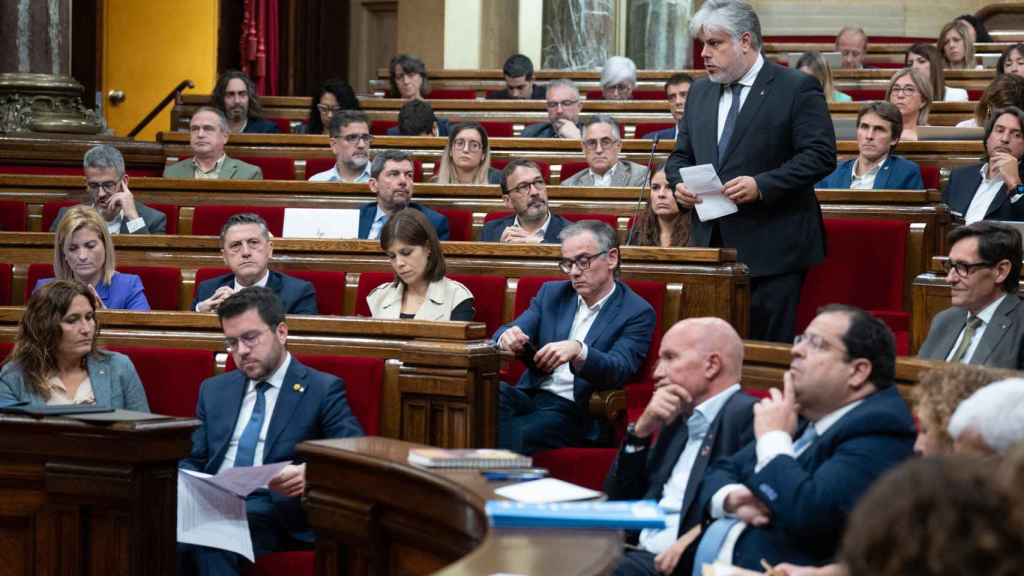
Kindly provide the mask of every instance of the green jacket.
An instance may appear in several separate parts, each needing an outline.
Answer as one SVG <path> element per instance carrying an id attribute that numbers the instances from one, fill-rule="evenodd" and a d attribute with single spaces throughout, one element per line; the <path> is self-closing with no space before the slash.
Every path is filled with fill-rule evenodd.
<path id="1" fill-rule="evenodd" d="M 225 157 L 220 173 L 219 179 L 225 180 L 236 179 L 261 179 L 263 178 L 261 169 L 257 166 L 235 159 L 229 157 Z M 165 167 L 163 177 L 167 178 L 190 179 L 194 178 L 194 168 L 191 157 Z"/>

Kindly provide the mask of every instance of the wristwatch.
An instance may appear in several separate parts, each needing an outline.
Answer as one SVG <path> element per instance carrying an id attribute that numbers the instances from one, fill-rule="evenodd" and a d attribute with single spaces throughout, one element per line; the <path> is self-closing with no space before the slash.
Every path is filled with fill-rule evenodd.
<path id="1" fill-rule="evenodd" d="M 650 441 L 650 437 L 642 438 L 636 435 L 636 422 L 632 422 L 627 425 L 625 436 L 625 444 L 624 448 L 627 453 L 635 453 L 646 449 L 649 445 Z"/>

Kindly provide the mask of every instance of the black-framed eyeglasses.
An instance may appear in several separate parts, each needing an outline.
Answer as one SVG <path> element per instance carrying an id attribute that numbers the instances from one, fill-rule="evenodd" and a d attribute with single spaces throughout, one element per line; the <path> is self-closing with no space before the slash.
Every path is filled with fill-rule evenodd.
<path id="1" fill-rule="evenodd" d="M 972 263 L 951 260 L 947 260 L 942 263 L 943 270 L 947 275 L 954 269 L 959 277 L 966 278 L 976 269 L 985 268 L 994 266 L 994 263 L 986 261 L 981 261 Z"/>
<path id="2" fill-rule="evenodd" d="M 543 178 L 538 178 L 531 181 L 523 182 L 510 189 L 509 192 L 513 193 L 528 194 L 531 188 L 535 188 L 539 191 L 544 191 L 546 184 Z"/>
<path id="3" fill-rule="evenodd" d="M 107 193 L 112 193 L 116 190 L 120 180 L 114 180 L 113 181 L 93 182 L 87 182 L 86 185 L 87 190 L 91 193 L 95 193 L 101 189 Z"/>
<path id="4" fill-rule="evenodd" d="M 607 254 L 608 254 L 609 250 L 605 250 L 592 255 L 582 254 L 573 259 L 567 258 L 560 259 L 558 263 L 559 269 L 566 274 L 570 274 L 574 264 L 582 271 L 588 270 L 595 259 Z"/>
<path id="5" fill-rule="evenodd" d="M 366 133 L 360 134 L 348 134 L 341 137 L 346 143 L 351 145 L 355 145 L 361 141 L 362 142 L 368 145 L 372 144 L 373 138 L 372 134 Z"/>

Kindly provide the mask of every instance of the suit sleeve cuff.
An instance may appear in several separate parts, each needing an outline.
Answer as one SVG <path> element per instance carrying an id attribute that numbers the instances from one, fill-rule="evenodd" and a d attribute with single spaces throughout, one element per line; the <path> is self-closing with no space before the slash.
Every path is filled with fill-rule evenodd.
<path id="1" fill-rule="evenodd" d="M 710 514 L 712 518 L 732 517 L 733 515 L 725 511 L 725 500 L 729 493 L 736 489 L 742 488 L 743 484 L 727 484 L 718 490 L 711 499 L 710 506 Z"/>
<path id="2" fill-rule="evenodd" d="M 127 221 L 125 225 L 129 233 L 134 233 L 146 227 L 146 223 L 144 219 L 140 215 L 140 217 Z"/>
<path id="3" fill-rule="evenodd" d="M 773 459 L 777 456 L 786 455 L 795 458 L 792 437 L 787 433 L 780 430 L 776 430 L 764 434 L 758 439 L 756 444 L 757 462 L 755 469 L 755 473 L 759 472 Z"/>

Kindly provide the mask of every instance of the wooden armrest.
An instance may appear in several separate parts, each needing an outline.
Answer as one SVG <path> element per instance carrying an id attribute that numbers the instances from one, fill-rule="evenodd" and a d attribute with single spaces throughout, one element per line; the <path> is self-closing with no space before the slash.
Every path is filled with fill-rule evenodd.
<path id="1" fill-rule="evenodd" d="M 626 395 L 624 390 L 620 389 L 593 392 L 590 398 L 589 405 L 589 412 L 591 416 L 613 422 L 625 417 L 626 405 Z"/>

